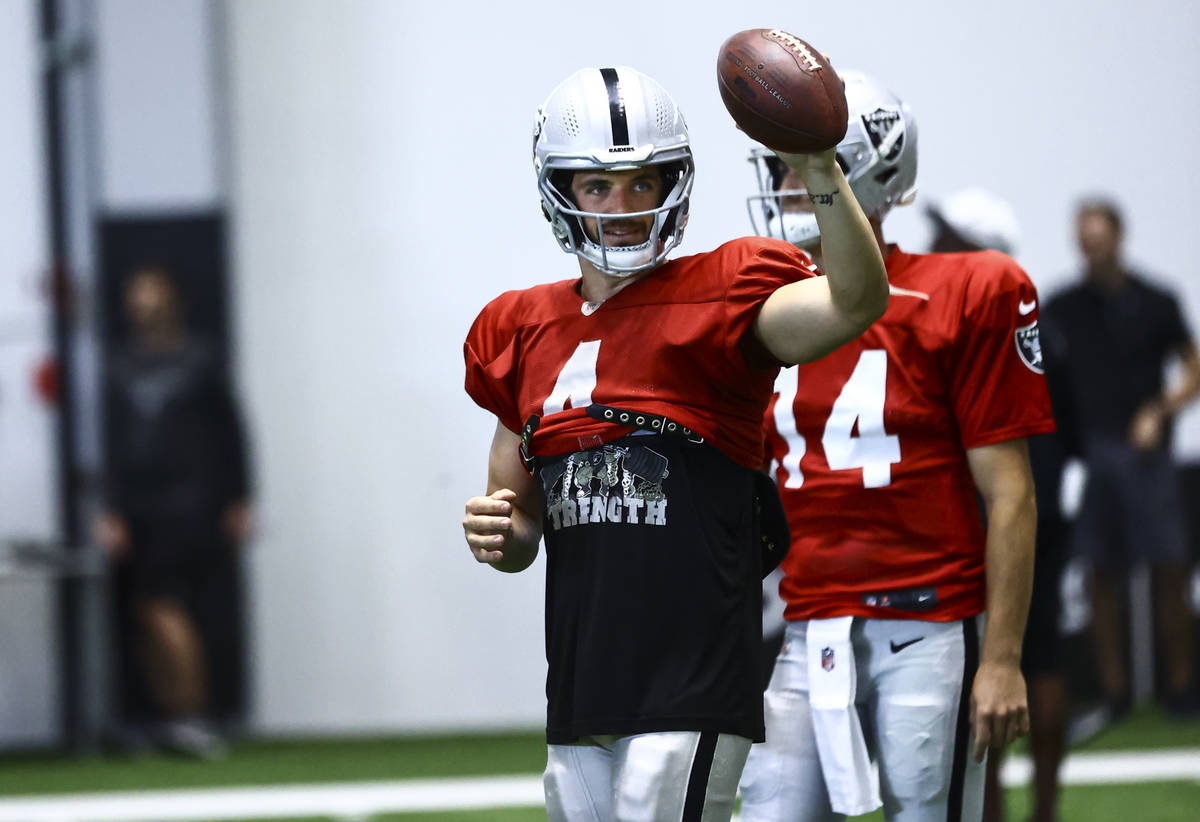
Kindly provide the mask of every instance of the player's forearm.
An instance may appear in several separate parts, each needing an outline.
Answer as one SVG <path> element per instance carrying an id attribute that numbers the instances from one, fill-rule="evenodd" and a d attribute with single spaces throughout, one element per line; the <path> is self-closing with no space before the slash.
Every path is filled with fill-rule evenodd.
<path id="1" fill-rule="evenodd" d="M 856 201 L 844 176 L 836 163 L 825 165 L 812 164 L 801 173 L 813 205 L 821 236 L 822 269 L 828 280 L 832 300 L 839 313 L 864 330 L 885 312 L 888 301 L 888 283 L 883 260 L 873 229 Z"/>
<path id="2" fill-rule="evenodd" d="M 1013 493 L 991 500 L 988 504 L 988 528 L 986 549 L 987 601 L 988 613 L 985 640 L 981 658 L 983 662 L 1019 664 L 1023 639 L 1032 591 L 1036 526 L 1036 506 L 1032 485 L 1027 490 L 1013 489 Z"/>

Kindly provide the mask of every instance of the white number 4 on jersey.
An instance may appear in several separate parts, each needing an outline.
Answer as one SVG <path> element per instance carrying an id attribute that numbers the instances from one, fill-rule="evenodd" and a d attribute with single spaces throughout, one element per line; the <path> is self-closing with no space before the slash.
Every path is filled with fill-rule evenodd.
<path id="1" fill-rule="evenodd" d="M 565 411 L 568 406 L 572 408 L 583 408 L 591 404 L 591 392 L 595 388 L 597 379 L 596 372 L 598 356 L 601 340 L 581 342 L 564 365 L 556 379 L 555 385 L 543 405 L 543 416 Z"/>

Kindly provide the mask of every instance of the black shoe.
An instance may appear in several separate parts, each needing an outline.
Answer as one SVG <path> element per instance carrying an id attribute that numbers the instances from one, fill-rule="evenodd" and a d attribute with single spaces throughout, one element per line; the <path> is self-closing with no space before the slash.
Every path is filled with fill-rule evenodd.
<path id="1" fill-rule="evenodd" d="M 1107 700 L 1106 705 L 1108 712 L 1108 724 L 1115 724 L 1126 718 L 1132 711 L 1132 697 L 1128 694 L 1115 697 L 1111 697 Z"/>
<path id="2" fill-rule="evenodd" d="M 1188 690 L 1181 693 L 1167 695 L 1163 700 L 1163 707 L 1167 716 L 1171 719 L 1187 721 L 1200 719 L 1200 702 L 1193 691 Z"/>
<path id="3" fill-rule="evenodd" d="M 133 758 L 147 756 L 155 752 L 155 745 L 151 735 L 147 728 L 139 724 L 126 724 L 112 728 L 108 734 L 108 740 L 110 744 L 119 754 Z"/>

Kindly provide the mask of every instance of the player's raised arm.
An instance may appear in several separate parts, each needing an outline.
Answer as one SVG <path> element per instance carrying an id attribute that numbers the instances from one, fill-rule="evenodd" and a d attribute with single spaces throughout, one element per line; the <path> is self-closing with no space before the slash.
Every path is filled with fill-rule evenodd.
<path id="1" fill-rule="evenodd" d="M 779 155 L 804 183 L 820 230 L 824 277 L 808 279 L 782 287 L 766 301 L 754 327 L 762 343 L 781 361 L 791 363 L 811 362 L 857 337 L 885 312 L 888 302 L 888 282 L 881 253 L 873 228 L 854 197 L 832 150 L 811 154 Z"/>
<path id="2" fill-rule="evenodd" d="M 802 185 L 820 231 L 824 277 L 782 287 L 766 301 L 754 329 L 761 342 L 781 361 L 792 363 L 810 362 L 857 337 L 885 312 L 888 300 L 887 278 L 876 235 L 839 166 L 835 149 L 847 133 L 849 121 L 845 85 L 824 55 L 799 38 L 782 31 L 759 29 L 737 33 L 722 45 L 718 59 L 718 86 L 725 106 L 742 132 L 776 152 Z"/>
<path id="3" fill-rule="evenodd" d="M 478 562 L 490 564 L 498 570 L 511 573 L 522 571 L 536 559 L 542 532 L 540 494 L 534 481 L 523 469 L 519 453 L 520 437 L 498 422 L 489 456 L 487 496 L 473 497 L 467 501 L 462 522 L 467 543 Z"/>

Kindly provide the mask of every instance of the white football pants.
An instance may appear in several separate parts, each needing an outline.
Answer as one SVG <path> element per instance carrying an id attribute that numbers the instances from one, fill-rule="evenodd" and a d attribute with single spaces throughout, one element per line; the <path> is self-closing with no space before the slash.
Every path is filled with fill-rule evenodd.
<path id="1" fill-rule="evenodd" d="M 739 778 L 752 742 L 741 736 L 711 732 L 662 732 L 636 735 L 592 737 L 577 744 L 548 745 L 548 763 L 543 779 L 549 822 L 727 822 L 731 818 Z"/>
<path id="2" fill-rule="evenodd" d="M 969 715 L 970 688 L 978 662 L 983 616 L 947 623 L 904 620 L 855 619 L 850 633 L 858 673 L 856 703 L 870 755 L 878 766 L 884 813 L 889 822 L 976 822 L 982 815 L 984 764 L 974 763 Z M 765 696 L 766 742 L 752 747 L 742 780 L 741 822 L 833 822 L 846 818 L 832 811 L 818 755 L 809 703 L 806 622 L 790 622 Z"/>

